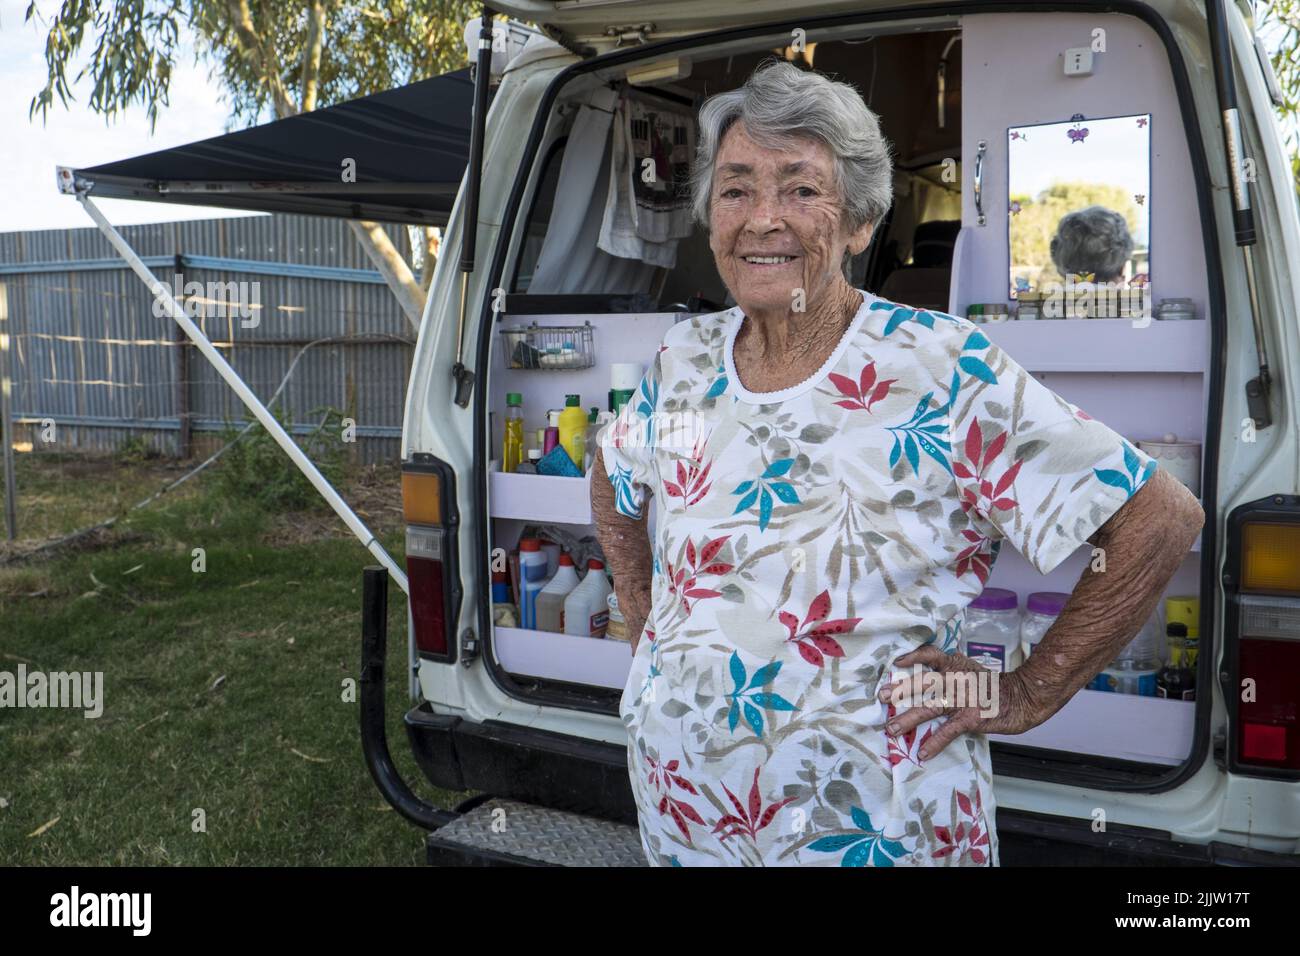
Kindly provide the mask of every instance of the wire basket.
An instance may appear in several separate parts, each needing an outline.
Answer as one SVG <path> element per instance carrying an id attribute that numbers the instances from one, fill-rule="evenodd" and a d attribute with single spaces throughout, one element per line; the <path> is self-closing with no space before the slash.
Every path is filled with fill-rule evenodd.
<path id="1" fill-rule="evenodd" d="M 507 367 L 515 369 L 541 369 L 568 370 L 589 368 L 595 365 L 592 325 L 588 322 L 581 326 L 539 326 L 535 323 L 526 327 L 519 326 L 500 330 L 504 340 Z"/>

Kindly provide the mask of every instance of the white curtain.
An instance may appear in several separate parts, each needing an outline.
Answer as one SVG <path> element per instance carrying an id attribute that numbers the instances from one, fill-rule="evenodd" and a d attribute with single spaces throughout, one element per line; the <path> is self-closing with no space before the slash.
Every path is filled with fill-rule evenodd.
<path id="1" fill-rule="evenodd" d="M 611 125 L 619 94 L 604 87 L 593 94 L 589 103 L 580 107 L 565 145 L 553 209 L 539 260 L 528 290 L 532 294 L 631 293 L 648 292 L 656 266 L 639 260 L 612 256 L 597 247 L 609 188 Z"/>

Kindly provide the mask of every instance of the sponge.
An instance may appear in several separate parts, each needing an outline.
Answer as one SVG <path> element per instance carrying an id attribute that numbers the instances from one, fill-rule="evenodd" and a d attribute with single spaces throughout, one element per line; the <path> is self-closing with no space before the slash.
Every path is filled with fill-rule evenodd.
<path id="1" fill-rule="evenodd" d="M 562 445 L 557 444 L 550 453 L 541 458 L 537 465 L 537 473 L 542 475 L 576 477 L 582 477 L 582 472 L 574 463 Z"/>

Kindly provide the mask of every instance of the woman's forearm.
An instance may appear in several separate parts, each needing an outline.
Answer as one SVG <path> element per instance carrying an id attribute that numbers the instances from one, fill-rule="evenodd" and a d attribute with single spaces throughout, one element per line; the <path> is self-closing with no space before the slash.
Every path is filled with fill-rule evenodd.
<path id="1" fill-rule="evenodd" d="M 1008 695 L 1020 706 L 1031 708 L 1033 721 L 1040 723 L 1056 712 L 1083 686 L 1110 663 L 1150 617 L 1171 577 L 1184 559 L 1204 521 L 1204 514 L 1194 495 L 1162 468 L 1089 539 L 1104 552 L 1104 570 L 1093 571 L 1091 561 L 1059 616 L 1030 657 L 1016 672 L 1024 694 Z"/>
<path id="2" fill-rule="evenodd" d="M 651 546 L 648 538 L 646 518 L 633 519 L 619 512 L 615 506 L 615 490 L 607 475 L 602 454 L 599 448 L 595 454 L 591 470 L 591 507 L 598 540 L 605 555 L 608 568 L 613 578 L 620 611 L 624 617 L 634 653 L 650 610 L 653 567 Z"/>

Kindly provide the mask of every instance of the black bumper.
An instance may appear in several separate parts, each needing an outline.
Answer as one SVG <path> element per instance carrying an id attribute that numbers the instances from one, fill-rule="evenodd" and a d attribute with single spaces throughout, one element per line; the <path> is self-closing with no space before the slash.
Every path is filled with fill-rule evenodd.
<path id="1" fill-rule="evenodd" d="M 457 790 L 470 790 L 634 824 L 636 811 L 629 780 L 626 747 L 495 721 L 478 722 L 436 714 L 425 704 L 406 713 L 405 726 L 418 766 L 435 786 Z M 1223 843 L 1197 844 L 1176 841 L 1167 831 L 1110 824 L 1104 833 L 1093 832 L 1090 821 L 998 808 L 997 821 L 1002 865 L 1143 866 L 1159 867 L 1224 865 L 1299 866 L 1300 856 L 1253 850 Z"/>

